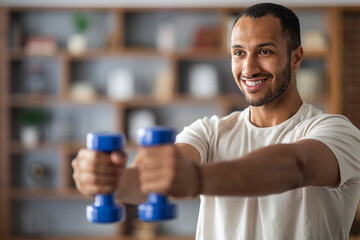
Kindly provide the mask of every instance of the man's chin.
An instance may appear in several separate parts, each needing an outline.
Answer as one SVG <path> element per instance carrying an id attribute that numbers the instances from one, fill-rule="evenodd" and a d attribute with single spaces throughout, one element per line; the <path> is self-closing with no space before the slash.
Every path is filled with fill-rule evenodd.
<path id="1" fill-rule="evenodd" d="M 246 96 L 246 100 L 249 105 L 255 107 L 260 107 L 268 103 L 269 103 L 274 100 L 274 98 L 268 97 L 267 97 L 260 99 L 250 99 L 247 97 Z"/>
<path id="2" fill-rule="evenodd" d="M 248 104 L 253 107 L 260 107 L 264 105 L 262 102 L 249 102 L 248 100 Z"/>

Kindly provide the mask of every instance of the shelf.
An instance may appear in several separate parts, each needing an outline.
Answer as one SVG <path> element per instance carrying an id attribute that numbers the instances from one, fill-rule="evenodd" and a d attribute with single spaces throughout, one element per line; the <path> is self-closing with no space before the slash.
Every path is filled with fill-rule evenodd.
<path id="1" fill-rule="evenodd" d="M 12 94 L 10 97 L 10 103 L 12 107 L 48 107 L 52 106 L 57 103 L 61 102 L 61 100 L 59 96 L 50 95 L 36 94 L 28 95 L 30 94 Z"/>
<path id="2" fill-rule="evenodd" d="M 80 61 L 96 59 L 103 58 L 116 57 L 139 58 L 143 59 L 144 58 L 157 58 L 166 56 L 166 55 L 159 52 L 155 49 L 151 48 L 136 48 L 130 49 L 132 48 L 128 49 L 91 49 L 86 51 L 86 53 L 77 55 L 72 54 L 66 51 L 65 50 L 63 54 L 70 60 L 73 61 Z"/>
<path id="3" fill-rule="evenodd" d="M 80 193 L 75 189 L 58 190 L 56 189 L 24 189 L 18 188 L 16 189 L 12 189 L 11 192 L 11 199 L 13 200 L 17 200 L 38 199 L 66 199 L 68 200 L 73 199 L 84 200 L 89 199 Z"/>
<path id="4" fill-rule="evenodd" d="M 23 50 L 10 50 L 8 54 L 11 60 L 24 60 L 28 58 L 58 58 L 63 57 L 71 61 L 82 60 L 89 60 L 101 58 L 112 57 L 142 57 L 140 58 L 149 57 L 158 57 L 163 56 L 156 49 L 146 48 L 140 48 L 123 50 L 119 48 L 120 49 L 89 49 L 85 52 L 80 54 L 73 54 L 65 50 L 61 50 L 56 53 L 48 55 L 38 55 L 34 54 L 30 55 L 26 54 Z"/>
<path id="5" fill-rule="evenodd" d="M 125 101 L 113 101 L 104 95 L 100 95 L 92 99 L 85 100 L 83 101 L 73 100 L 70 98 L 61 98 L 57 96 L 49 95 L 38 94 L 34 95 L 24 94 L 12 94 L 10 98 L 10 103 L 12 107 L 48 107 L 53 106 L 57 104 L 83 105 L 96 105 L 107 104 L 126 105 L 133 102 L 139 103 L 143 99 L 147 101 L 151 101 L 151 97 L 147 97 L 139 96 L 131 100 Z"/>
<path id="6" fill-rule="evenodd" d="M 216 97 L 206 98 L 199 98 L 189 95 L 179 95 L 179 96 L 169 100 L 162 100 L 147 96 L 141 96 L 137 97 L 132 100 L 124 102 L 118 102 L 118 104 L 123 106 L 135 108 L 138 107 L 151 107 L 164 106 L 185 105 L 197 106 L 222 105 L 225 101 L 226 103 L 230 102 L 235 101 L 234 97 L 227 95 L 220 95 Z M 245 101 L 241 102 L 245 104 Z"/>
<path id="7" fill-rule="evenodd" d="M 320 50 L 310 50 L 304 49 L 304 58 L 305 60 L 309 58 L 316 58 L 327 59 L 325 58 L 329 57 L 329 51 L 328 49 Z"/>
<path id="8" fill-rule="evenodd" d="M 76 141 L 66 139 L 80 139 L 89 131 L 106 127 L 127 133 L 129 117 L 133 110 L 148 109 L 158 117 L 171 116 L 164 124 L 174 121 L 173 112 L 187 112 L 181 116 L 186 120 L 191 120 L 188 110 L 199 112 L 202 116 L 208 113 L 218 112 L 219 116 L 224 116 L 235 110 L 241 110 L 249 105 L 233 83 L 229 65 L 231 59 L 230 50 L 226 48 L 229 35 L 225 28 L 226 20 L 241 8 L 176 8 L 172 9 L 158 8 L 142 9 L 124 8 L 15 8 L 9 7 L 0 12 L 0 29 L 4 34 L 0 35 L 0 43 L 3 43 L 0 52 L 1 69 L 0 84 L 3 88 L 3 115 L 0 119 L 1 137 L 8 149 L 1 148 L 1 166 L 5 166 L 3 172 L 11 172 L 0 177 L 9 192 L 1 203 L 0 212 L 6 213 L 0 216 L 0 239 L 3 230 L 12 239 L 34 239 L 60 240 L 66 237 L 45 236 L 27 237 L 18 236 L 13 231 L 18 223 L 12 222 L 8 223 L 8 219 L 14 214 L 14 209 L 7 209 L 13 202 L 31 200 L 37 202 L 60 199 L 61 201 L 82 200 L 88 199 L 72 187 L 70 160 L 81 148 L 85 147 L 85 139 Z M 17 114 L 20 109 L 34 107 L 49 112 L 54 117 L 48 125 L 47 137 L 34 148 L 27 148 L 13 136 L 18 133 Z M 45 162 L 50 159 L 47 154 L 51 155 L 58 172 L 54 189 L 25 189 L 26 184 L 16 182 L 20 173 L 11 168 L 40 157 L 43 153 Z M 189 73 L 192 67 L 202 63 L 214 66 L 219 74 L 219 89 L 229 91 L 210 98 L 198 98 L 189 94 Z M 70 20 L 74 11 L 88 11 L 95 15 L 101 12 L 100 21 L 94 21 L 89 34 L 93 42 L 88 42 L 90 47 L 82 54 L 74 55 L 65 48 L 66 41 L 74 30 Z M 106 74 L 116 67 L 129 68 L 135 75 L 137 95 L 129 100 L 119 101 L 110 99 L 104 94 Z M 176 35 L 176 49 L 172 51 L 162 51 L 154 47 L 141 46 L 156 46 L 156 38 L 160 24 L 167 21 L 170 9 L 171 20 L 184 19 L 186 23 L 191 22 L 191 17 L 196 15 L 194 24 L 177 24 Z M 319 50 L 304 50 L 304 60 L 311 63 L 323 62 L 328 87 L 334 81 L 340 82 L 330 68 L 340 68 L 339 64 L 328 64 L 334 55 L 334 35 L 329 34 L 329 49 Z M 19 94 L 27 91 L 26 67 L 38 62 L 43 66 L 48 77 L 47 94 Z M 59 47 L 57 51 L 48 55 L 28 55 L 23 47 L 26 40 L 23 36 L 48 35 L 58 41 Z M 192 41 L 198 30 L 208 23 L 225 29 L 211 48 L 192 48 Z M 75 100 L 70 97 L 73 84 L 81 80 L 87 80 L 99 94 L 95 97 L 86 101 Z M 171 94 L 164 99 L 158 98 L 152 92 L 159 73 L 170 71 L 170 76 L 163 79 L 171 81 L 169 89 Z M 303 99 L 307 102 L 328 107 L 335 97 L 326 91 L 324 96 Z M 88 232 L 83 232 L 84 236 L 65 238 L 76 240 L 113 240 L 117 239 L 132 240 L 137 238 L 127 236 L 97 237 L 87 236 Z M 189 240 L 195 237 L 162 236 L 154 239 L 165 240 Z M 130 155 L 136 152 L 137 142 L 128 141 L 125 149 Z M 24 35 L 17 39 L 16 27 L 18 23 Z M 65 139 L 64 141 L 46 141 L 46 139 Z M 7 49 L 11 46 L 22 46 L 18 49 Z M 330 26 L 329 32 L 333 31 L 333 24 L 326 23 Z M 68 134 L 62 129 L 68 129 L 74 133 Z M 108 126 L 101 125 L 103 120 L 109 123 Z M 150 12 L 146 17 L 139 15 Z M 203 11 L 211 13 L 202 16 Z M 129 29 L 136 30 L 127 34 Z M 149 20 L 145 25 L 143 19 Z M 133 17 L 128 14 L 137 13 Z M 54 24 L 60 24 L 54 29 Z M 114 40 L 107 44 L 109 39 Z M 24 186 L 18 188 L 12 186 Z M 11 44 L 6 43 L 11 40 Z"/>
<path id="9" fill-rule="evenodd" d="M 70 141 L 55 143 L 57 142 L 52 142 L 48 141 L 39 143 L 36 147 L 29 148 L 25 146 L 20 142 L 18 141 L 12 141 L 11 144 L 10 150 L 11 154 L 24 154 L 34 152 L 55 151 L 61 151 L 65 154 L 73 154 L 78 152 L 81 148 L 85 148 L 85 139 L 82 143 L 82 141 Z M 126 143 L 126 147 L 125 151 L 128 150 L 133 150 L 137 148 L 137 143 L 135 142 L 129 141 Z"/>
<path id="10" fill-rule="evenodd" d="M 19 237 L 15 236 L 11 239 L 14 240 L 139 240 L 139 238 L 138 237 L 124 236 L 114 237 L 110 237 L 96 236 L 98 237 L 91 236 L 71 237 L 52 237 L 48 236 L 38 237 Z M 153 240 L 194 240 L 195 238 L 196 237 L 186 236 L 157 236 L 153 238 L 150 239 Z"/>
<path id="11" fill-rule="evenodd" d="M 319 94 L 315 96 L 303 97 L 303 101 L 310 103 L 318 103 L 325 104 L 329 101 L 329 97 L 327 95 Z"/>
<path id="12" fill-rule="evenodd" d="M 194 106 L 211 105 L 220 105 L 225 102 L 232 103 L 239 103 L 245 105 L 247 104 L 240 95 L 230 95 L 226 94 L 208 98 L 199 98 L 189 95 L 183 94 L 168 100 L 159 99 L 153 96 L 149 95 L 138 95 L 131 99 L 122 101 L 112 100 L 103 95 L 87 101 L 79 101 L 68 99 L 62 99 L 56 96 L 37 95 L 17 94 L 12 94 L 10 98 L 11 106 L 14 107 L 49 107 L 58 104 L 85 105 L 91 105 L 110 104 L 115 105 L 121 107 L 152 107 L 161 106 L 182 105 L 186 105 L 190 104 Z"/>
<path id="13" fill-rule="evenodd" d="M 26 52 L 22 49 L 9 49 L 7 55 L 8 53 L 8 58 L 11 60 L 15 60 L 19 61 L 24 60 L 30 58 L 45 58 L 43 59 L 52 58 L 58 58 L 61 56 L 61 52 L 54 53 L 54 54 L 39 55 L 31 54 L 31 55 L 24 53 Z"/>
<path id="14" fill-rule="evenodd" d="M 22 154 L 31 152 L 42 151 L 61 151 L 61 150 L 68 153 L 77 152 L 80 148 L 85 146 L 85 143 L 77 141 L 56 142 L 50 142 L 48 141 L 39 143 L 38 145 L 32 148 L 27 147 L 22 144 L 21 142 L 17 141 L 12 141 L 11 143 L 10 152 L 13 154 Z"/>
<path id="15" fill-rule="evenodd" d="M 30 55 L 25 53 L 24 50 L 19 49 L 15 50 L 9 50 L 8 55 L 9 59 L 21 61 L 30 58 L 64 58 L 70 61 L 84 61 L 96 59 L 107 58 L 121 57 L 132 58 L 139 58 L 143 59 L 150 58 L 172 58 L 184 60 L 200 60 L 205 58 L 216 59 L 222 58 L 225 59 L 230 59 L 230 52 L 221 50 L 216 48 L 192 48 L 180 50 L 168 51 L 161 51 L 155 48 L 139 47 L 128 47 L 130 48 L 106 49 L 88 49 L 85 53 L 81 54 L 73 54 L 65 50 L 61 50 L 54 54 L 46 55 L 38 55 L 32 54 Z"/>
<path id="16" fill-rule="evenodd" d="M 62 148 L 60 144 L 45 142 L 47 143 L 40 143 L 36 146 L 32 147 L 28 147 L 24 146 L 21 142 L 17 141 L 12 141 L 11 143 L 10 152 L 13 154 L 23 154 L 31 152 L 44 151 L 57 151 Z"/>
<path id="17" fill-rule="evenodd" d="M 180 51 L 177 52 L 175 56 L 180 60 L 199 60 L 210 59 L 214 59 L 218 60 L 219 59 L 223 59 L 230 60 L 231 56 L 230 54 L 230 50 L 226 51 L 220 50 L 222 49 L 206 48 L 201 48 L 197 49 L 188 49 Z"/>

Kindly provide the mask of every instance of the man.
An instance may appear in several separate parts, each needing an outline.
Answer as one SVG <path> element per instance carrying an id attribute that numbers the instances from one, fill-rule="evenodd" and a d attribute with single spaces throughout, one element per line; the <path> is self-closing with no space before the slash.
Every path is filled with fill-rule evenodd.
<path id="1" fill-rule="evenodd" d="M 325 114 L 303 102 L 296 87 L 296 71 L 300 66 L 303 56 L 303 50 L 300 44 L 300 29 L 298 19 L 292 11 L 280 5 L 267 3 L 254 5 L 242 12 L 233 27 L 231 38 L 232 71 L 235 81 L 245 96 L 250 106 L 242 112 L 235 112 L 223 118 L 213 117 L 196 121 L 177 136 L 177 144 L 146 148 L 139 148 L 134 167 L 124 170 L 125 154 L 112 154 L 109 159 L 106 155 L 85 150 L 81 150 L 73 162 L 74 176 L 78 189 L 88 195 L 116 191 L 119 201 L 134 203 L 144 201 L 145 193 L 156 192 L 177 197 L 193 196 L 200 193 L 201 202 L 196 235 L 197 239 L 299 239 L 348 239 L 350 229 L 359 197 L 360 181 L 360 132 L 344 116 Z"/>

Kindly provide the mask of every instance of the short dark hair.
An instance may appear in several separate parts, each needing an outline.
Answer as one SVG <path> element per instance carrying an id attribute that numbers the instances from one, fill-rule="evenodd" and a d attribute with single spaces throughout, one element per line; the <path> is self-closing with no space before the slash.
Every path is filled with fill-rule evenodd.
<path id="1" fill-rule="evenodd" d="M 287 47 L 289 52 L 296 49 L 297 47 L 301 45 L 300 32 L 300 25 L 299 20 L 295 13 L 291 10 L 281 5 L 272 3 L 259 3 L 248 8 L 241 12 L 235 20 L 234 26 L 238 20 L 243 16 L 254 18 L 258 18 L 270 15 L 280 19 L 283 34 L 287 34 Z"/>

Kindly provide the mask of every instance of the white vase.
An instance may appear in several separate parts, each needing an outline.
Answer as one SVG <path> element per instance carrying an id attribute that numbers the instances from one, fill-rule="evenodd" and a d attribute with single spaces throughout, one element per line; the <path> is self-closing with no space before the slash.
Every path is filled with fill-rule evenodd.
<path id="1" fill-rule="evenodd" d="M 135 93 L 135 79 L 134 74 L 130 69 L 124 68 L 120 68 L 118 69 L 114 69 L 109 72 L 107 76 L 106 89 L 108 97 L 113 100 L 129 100 L 134 97 Z"/>
<path id="2" fill-rule="evenodd" d="M 39 144 L 40 140 L 40 132 L 37 126 L 22 126 L 20 130 L 20 139 L 23 144 L 26 148 L 33 148 L 37 146 Z"/>
<path id="3" fill-rule="evenodd" d="M 219 93 L 218 78 L 216 69 L 211 65 L 207 64 L 200 64 L 193 66 L 190 70 L 189 82 L 190 92 L 193 96 L 200 98 L 210 98 L 215 96 Z"/>
<path id="4" fill-rule="evenodd" d="M 81 54 L 85 52 L 87 48 L 87 41 L 86 37 L 82 34 L 78 34 L 80 33 L 72 35 L 70 38 L 69 38 L 67 43 L 68 51 L 72 54 L 78 55 Z"/>

